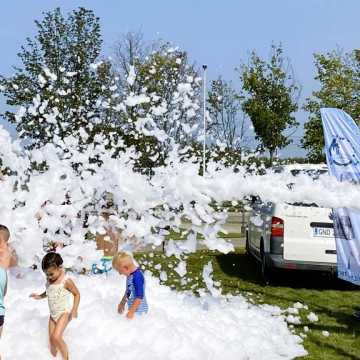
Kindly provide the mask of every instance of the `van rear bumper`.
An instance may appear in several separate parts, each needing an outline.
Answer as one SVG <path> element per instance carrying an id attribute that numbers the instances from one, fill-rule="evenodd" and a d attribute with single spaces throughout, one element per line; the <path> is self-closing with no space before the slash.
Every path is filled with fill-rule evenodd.
<path id="1" fill-rule="evenodd" d="M 337 263 L 323 263 L 317 262 L 295 261 L 285 260 L 282 255 L 266 254 L 266 262 L 269 267 L 283 269 L 305 270 L 318 271 L 323 271 L 335 273 L 337 270 Z"/>

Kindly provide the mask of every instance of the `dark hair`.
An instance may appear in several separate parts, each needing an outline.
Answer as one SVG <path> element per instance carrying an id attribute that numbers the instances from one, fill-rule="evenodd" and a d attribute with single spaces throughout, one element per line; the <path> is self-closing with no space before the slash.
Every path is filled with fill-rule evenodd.
<path id="1" fill-rule="evenodd" d="M 10 232 L 8 228 L 4 225 L 0 224 L 0 231 L 4 232 L 6 233 L 9 238 L 10 236 Z"/>
<path id="2" fill-rule="evenodd" d="M 62 265 L 63 264 L 63 260 L 60 254 L 53 252 L 49 252 L 43 257 L 41 267 L 42 265 L 42 270 L 45 271 L 51 267 L 58 267 Z"/>
<path id="3" fill-rule="evenodd" d="M 6 231 L 9 232 L 9 229 L 4 225 L 0 224 L 0 230 Z"/>

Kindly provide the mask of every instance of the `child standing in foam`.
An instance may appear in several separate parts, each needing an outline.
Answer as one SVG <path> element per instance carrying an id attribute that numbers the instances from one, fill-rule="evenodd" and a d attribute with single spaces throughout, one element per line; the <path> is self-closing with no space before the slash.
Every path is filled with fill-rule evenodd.
<path id="1" fill-rule="evenodd" d="M 41 294 L 31 294 L 30 296 L 36 299 L 48 298 L 48 303 L 50 312 L 49 325 L 49 333 L 50 351 L 53 356 L 57 355 L 58 350 L 64 360 L 69 360 L 69 352 L 66 344 L 63 338 L 63 333 L 70 320 L 77 317 L 77 313 L 80 300 L 80 294 L 76 286 L 72 280 L 66 276 L 62 264 L 63 264 L 63 260 L 60 255 L 54 252 L 50 252 L 43 257 L 42 264 L 42 269 L 45 273 L 47 277 L 46 291 Z"/>
<path id="2" fill-rule="evenodd" d="M 7 227 L 0 224 L 0 338 L 2 333 L 5 317 L 5 309 L 4 300 L 7 290 L 7 285 L 8 279 L 7 274 L 7 270 L 10 266 L 12 261 L 12 255 L 10 247 L 8 246 L 8 242 L 10 237 L 10 233 Z"/>
<path id="3" fill-rule="evenodd" d="M 148 307 L 145 295 L 145 282 L 144 277 L 142 272 L 135 264 L 132 257 L 128 254 L 124 252 L 120 252 L 115 255 L 112 262 L 114 268 L 121 274 L 127 276 L 126 283 L 126 288 L 125 293 L 121 301 L 118 305 L 118 311 L 121 315 L 124 311 L 126 303 L 128 306 L 127 318 L 132 319 L 135 314 L 144 314 L 148 312 Z"/>
<path id="4" fill-rule="evenodd" d="M 0 338 L 2 333 L 4 322 L 5 316 L 5 312 L 4 299 L 7 292 L 7 275 L 6 268 L 2 267 L 0 267 Z"/>
<path id="5" fill-rule="evenodd" d="M 10 232 L 6 226 L 0 224 L 0 338 L 2 333 L 5 317 L 5 309 L 4 300 L 7 290 L 7 284 L 8 280 L 7 275 L 7 269 L 9 268 L 11 261 L 11 252 L 8 246 L 8 241 L 10 237 Z"/>

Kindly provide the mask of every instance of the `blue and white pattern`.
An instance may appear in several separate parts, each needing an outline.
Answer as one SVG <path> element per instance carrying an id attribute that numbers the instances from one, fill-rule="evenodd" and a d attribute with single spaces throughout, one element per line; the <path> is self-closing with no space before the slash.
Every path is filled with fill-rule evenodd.
<path id="1" fill-rule="evenodd" d="M 329 108 L 321 108 L 321 114 L 324 132 L 326 156 L 330 175 L 334 176 L 341 182 L 346 181 L 360 185 L 360 130 L 351 117 L 345 112 L 339 109 Z M 360 212 L 352 209 L 342 208 L 338 208 L 333 211 L 334 230 L 336 241 L 337 253 L 338 275 L 341 279 L 360 285 Z"/>
<path id="2" fill-rule="evenodd" d="M 131 274 L 127 278 L 126 284 L 127 288 L 127 296 L 128 308 L 130 308 L 136 298 L 142 299 L 140 304 L 136 311 L 137 314 L 143 314 L 148 312 L 148 306 L 145 294 L 145 280 L 142 271 L 138 268 Z"/>

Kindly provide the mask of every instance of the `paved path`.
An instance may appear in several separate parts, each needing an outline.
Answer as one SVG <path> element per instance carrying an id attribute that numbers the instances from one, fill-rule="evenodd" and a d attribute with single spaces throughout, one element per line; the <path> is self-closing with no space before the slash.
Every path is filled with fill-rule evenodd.
<path id="1" fill-rule="evenodd" d="M 248 213 L 242 214 L 244 213 L 229 213 L 228 219 L 223 228 L 227 231 L 227 233 L 231 235 L 232 234 L 236 236 L 233 238 L 227 238 L 227 240 L 232 242 L 235 248 L 245 247 L 245 229 L 249 214 Z M 152 246 L 148 246 L 138 251 L 146 252 L 151 251 L 162 251 L 162 246 L 154 248 Z M 202 249 L 206 249 L 206 246 L 198 243 L 198 250 Z M 183 223 L 182 225 L 185 229 L 189 227 L 190 223 Z"/>

